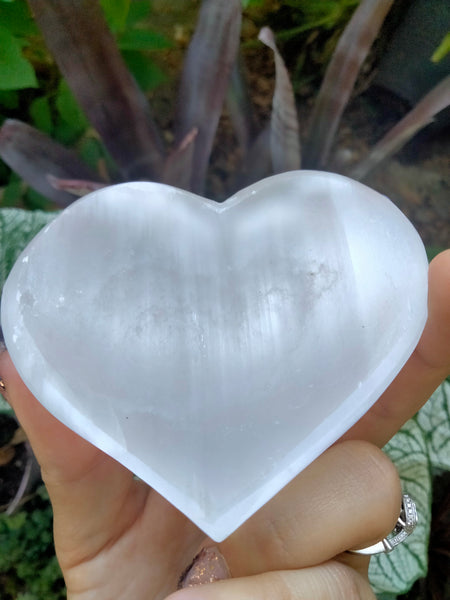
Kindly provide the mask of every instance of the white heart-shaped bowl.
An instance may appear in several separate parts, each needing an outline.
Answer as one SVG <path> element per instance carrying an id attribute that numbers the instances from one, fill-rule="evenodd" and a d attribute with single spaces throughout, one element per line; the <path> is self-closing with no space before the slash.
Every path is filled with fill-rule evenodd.
<path id="1" fill-rule="evenodd" d="M 300 170 L 265 179 L 220 204 L 158 183 L 127 183 L 96 191 L 67 208 L 29 244 L 15 265 L 5 285 L 2 302 L 2 321 L 7 348 L 22 378 L 34 395 L 55 417 L 145 480 L 217 541 L 225 538 L 358 420 L 377 399 L 405 363 L 419 339 L 427 315 L 427 259 L 421 240 L 411 224 L 388 199 L 359 183 L 338 175 Z"/>

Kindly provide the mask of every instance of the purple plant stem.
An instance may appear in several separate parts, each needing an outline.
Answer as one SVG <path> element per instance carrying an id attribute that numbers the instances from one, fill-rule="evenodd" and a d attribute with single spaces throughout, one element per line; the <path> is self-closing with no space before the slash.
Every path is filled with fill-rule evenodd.
<path id="1" fill-rule="evenodd" d="M 309 127 L 309 132 L 304 152 L 304 160 L 306 168 L 323 168 L 327 162 L 331 147 L 343 112 L 348 102 L 354 87 L 355 82 L 361 67 L 378 33 L 385 18 L 391 7 L 393 0 L 362 0 L 341 36 L 325 74 L 314 108 Z"/>
<path id="2" fill-rule="evenodd" d="M 43 34 L 48 47 L 76 98 L 93 126 L 99 133 L 125 179 L 160 178 L 161 174 L 163 147 L 159 133 L 152 119 L 146 98 L 127 69 L 105 20 L 98 1 L 72 0 L 28 0 L 35 19 Z"/>
<path id="3" fill-rule="evenodd" d="M 396 152 L 420 130 L 432 121 L 435 115 L 450 105 L 450 76 L 447 76 L 427 94 L 418 103 L 406 116 L 402 119 L 374 146 L 366 157 L 350 171 L 349 176 L 357 180 L 361 180 L 372 170 L 383 161 Z"/>
<path id="4" fill-rule="evenodd" d="M 190 182 L 189 189 L 197 193 L 202 193 L 212 147 L 229 82 L 231 70 L 235 62 L 239 45 L 241 18 L 241 0 L 203 0 L 197 26 L 186 55 L 181 81 L 176 119 L 175 134 L 176 145 L 180 143 L 190 131 L 195 128 L 199 131 L 194 144 L 192 163 L 188 177 Z"/>
<path id="5" fill-rule="evenodd" d="M 60 206 L 65 207 L 74 201 L 75 197 L 64 190 L 56 189 L 49 180 L 49 176 L 61 179 L 71 179 L 94 180 L 99 177 L 85 164 L 81 160 L 75 152 L 66 148 L 53 140 L 45 134 L 27 124 L 17 120 L 6 120 L 0 131 L 0 157 L 33 188 Z"/>

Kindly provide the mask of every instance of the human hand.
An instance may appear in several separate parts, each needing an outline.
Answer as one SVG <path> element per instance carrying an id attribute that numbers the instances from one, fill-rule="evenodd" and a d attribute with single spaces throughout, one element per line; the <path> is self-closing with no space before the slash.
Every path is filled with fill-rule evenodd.
<path id="1" fill-rule="evenodd" d="M 373 598 L 365 577 L 367 558 L 342 553 L 347 549 L 366 546 L 385 536 L 393 527 L 400 508 L 400 490 L 395 470 L 381 452 L 364 442 L 350 441 L 360 438 L 382 446 L 421 405 L 450 371 L 450 250 L 437 257 L 430 267 L 430 312 L 428 322 L 418 347 L 402 371 L 380 400 L 346 436 L 347 441 L 329 449 L 219 547 L 230 568 L 233 579 L 176 593 L 206 600 L 265 598 L 347 598 L 352 597 Z M 6 352 L 0 357 L 0 371 L 7 389 L 7 397 L 26 431 L 39 461 L 54 509 L 56 549 L 71 600 L 100 600 L 128 598 L 158 600 L 175 590 L 180 575 L 206 541 L 199 530 L 161 497 L 141 482 L 135 481 L 126 469 L 63 426 L 36 401 L 21 381 Z"/>

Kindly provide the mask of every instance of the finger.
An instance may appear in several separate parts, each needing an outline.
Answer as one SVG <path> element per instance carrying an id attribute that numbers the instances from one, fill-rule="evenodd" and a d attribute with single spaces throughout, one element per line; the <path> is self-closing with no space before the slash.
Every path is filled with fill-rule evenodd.
<path id="1" fill-rule="evenodd" d="M 5 396 L 12 407 L 25 430 L 43 470 L 49 479 L 58 482 L 76 480 L 88 470 L 94 469 L 95 465 L 104 459 L 104 454 L 63 425 L 55 418 L 36 400 L 20 378 L 7 352 L 3 352 L 0 356 L 0 373 L 6 389 Z M 77 460 L 73 460 L 76 455 Z"/>
<path id="2" fill-rule="evenodd" d="M 429 270 L 429 285 L 428 320 L 418 345 L 406 364 L 394 381 L 370 410 L 342 439 L 364 439 L 381 447 L 399 430 L 402 425 L 418 411 L 444 379 L 450 374 L 450 249 L 438 255 L 431 263 Z"/>
<path id="3" fill-rule="evenodd" d="M 375 600 L 375 597 L 366 578 L 347 566 L 334 561 L 315 567 L 290 571 L 276 571 L 255 576 L 231 579 L 220 581 L 207 585 L 198 586 L 182 590 L 170 596 L 167 600 L 271 600 L 275 599 L 292 600 Z"/>
<path id="4" fill-rule="evenodd" d="M 171 544 L 161 544 L 154 557 L 155 564 L 166 551 L 170 555 L 166 562 L 169 566 L 178 560 L 177 572 L 183 568 L 185 561 L 185 552 L 194 551 L 202 537 L 197 528 L 159 495 L 142 483 L 134 480 L 132 475 L 127 469 L 71 431 L 50 414 L 32 395 L 20 378 L 7 352 L 0 354 L 0 372 L 7 388 L 7 398 L 26 432 L 41 467 L 43 476 L 53 505 L 55 538 L 59 560 L 67 578 L 78 580 L 80 571 L 84 573 L 82 564 L 87 556 L 92 560 L 103 549 L 127 533 L 135 552 L 138 538 L 142 546 L 140 552 L 143 561 L 147 561 L 151 546 L 150 541 L 143 535 L 139 538 L 132 529 L 140 527 L 155 539 L 171 540 Z M 125 538 L 120 545 L 123 553 L 127 543 Z"/>
<path id="5" fill-rule="evenodd" d="M 26 432 L 42 470 L 42 474 L 54 506 L 55 520 L 60 521 L 60 516 L 68 514 L 71 518 L 62 518 L 62 522 L 58 527 L 62 539 L 79 540 L 89 530 L 93 543 L 98 535 L 97 545 L 104 545 L 107 541 L 106 537 L 112 529 L 116 536 L 118 531 L 126 528 L 129 521 L 135 518 L 146 499 L 146 490 L 136 494 L 136 485 L 130 472 L 70 430 L 53 417 L 32 395 L 20 378 L 7 352 L 3 352 L 0 358 L 0 372 L 5 383 L 7 398 Z M 128 497 L 134 501 L 128 513 L 119 510 Z M 99 518 L 98 506 L 104 507 Z"/>
<path id="6" fill-rule="evenodd" d="M 271 570 L 279 570 L 313 566 L 328 560 L 350 548 L 360 548 L 373 544 L 387 535 L 395 526 L 401 507 L 401 490 L 397 472 L 386 456 L 376 447 L 361 441 L 351 441 L 338 444 L 329 449 L 232 535 L 218 546 L 225 558 L 234 577 L 256 574 Z"/>

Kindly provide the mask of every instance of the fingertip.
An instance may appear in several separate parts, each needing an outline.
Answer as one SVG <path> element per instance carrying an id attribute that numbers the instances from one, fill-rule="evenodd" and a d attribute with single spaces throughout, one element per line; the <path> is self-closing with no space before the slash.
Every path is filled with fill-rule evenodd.
<path id="1" fill-rule="evenodd" d="M 450 372 L 450 248 L 436 256 L 429 265 L 429 281 L 428 320 L 416 351 L 424 363 L 433 369 L 443 370 L 443 377 Z"/>

